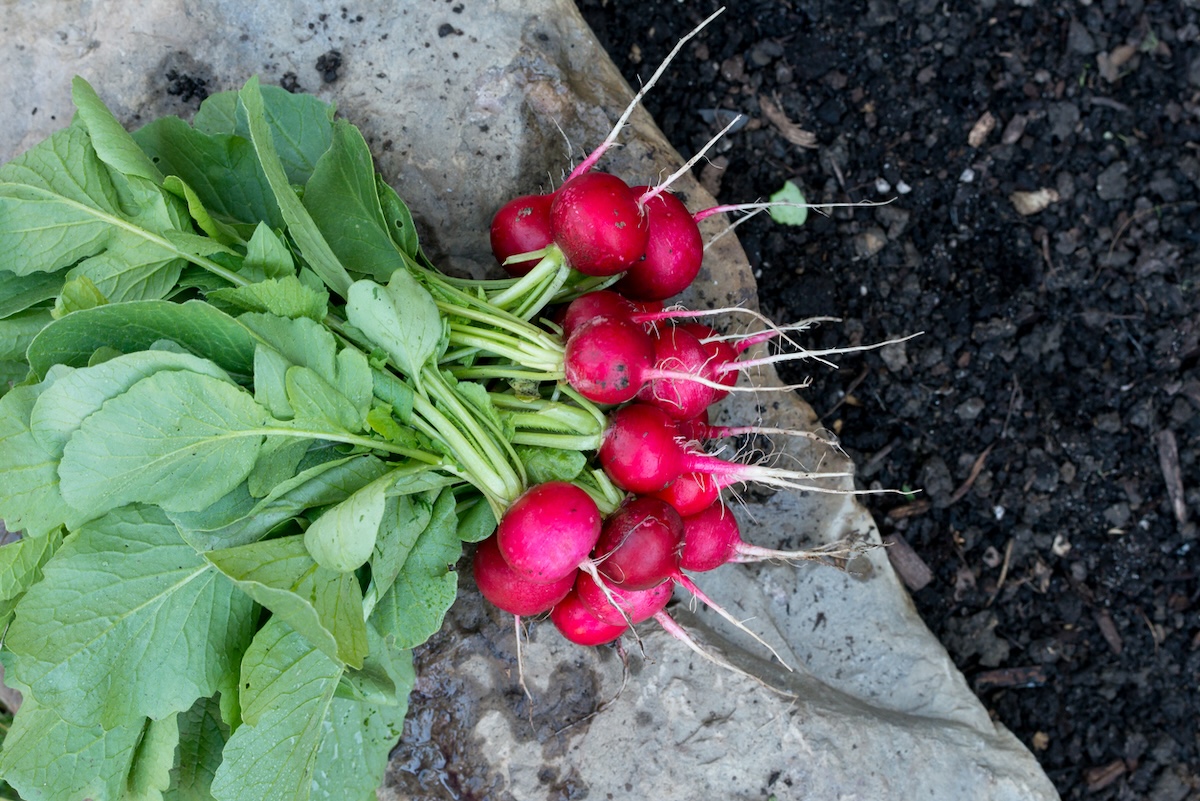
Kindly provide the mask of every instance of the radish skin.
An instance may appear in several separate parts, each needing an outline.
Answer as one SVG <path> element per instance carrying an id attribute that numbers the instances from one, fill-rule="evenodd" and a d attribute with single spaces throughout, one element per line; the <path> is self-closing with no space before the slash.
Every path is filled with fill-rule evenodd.
<path id="1" fill-rule="evenodd" d="M 495 534 L 499 551 L 505 560 L 519 576 L 530 582 L 555 584 L 574 573 L 586 559 L 600 535 L 601 516 L 595 502 L 587 492 L 569 482 L 553 481 L 533 486 L 516 499 L 502 517 Z"/>
<path id="2" fill-rule="evenodd" d="M 477 548 L 472 561 L 473 574 L 477 585 L 484 597 L 496 607 L 517 616 L 530 616 L 547 612 L 570 591 L 575 582 L 575 573 L 570 574 L 554 583 L 535 583 L 527 581 L 511 568 L 500 553 L 495 535 L 481 542 Z"/>
<path id="3" fill-rule="evenodd" d="M 551 609 L 550 616 L 552 623 L 569 642 L 585 646 L 599 646 L 616 640 L 630 628 L 627 623 L 613 624 L 603 622 L 582 602 L 577 593 L 572 590 Z"/>
<path id="4" fill-rule="evenodd" d="M 608 173 L 588 172 L 571 179 L 556 191 L 550 210 L 550 229 L 554 243 L 563 251 L 571 267 L 583 274 L 598 277 L 614 276 L 626 270 L 644 255 L 648 238 L 648 227 L 637 201 L 637 196 L 624 181 Z"/>
<path id="5" fill-rule="evenodd" d="M 490 228 L 490 242 L 492 251 L 499 264 L 513 277 L 524 276 L 537 265 L 539 258 L 531 258 L 513 261 L 513 257 L 545 249 L 553 241 L 550 228 L 550 208 L 553 198 L 550 193 L 517 197 L 507 203 L 494 215 Z"/>

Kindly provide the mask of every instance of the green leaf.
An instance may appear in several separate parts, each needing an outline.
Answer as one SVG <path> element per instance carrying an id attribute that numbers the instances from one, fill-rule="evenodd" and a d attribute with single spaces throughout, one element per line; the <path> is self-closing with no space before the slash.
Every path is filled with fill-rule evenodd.
<path id="1" fill-rule="evenodd" d="M 165 174 L 175 176 L 193 191 L 210 215 L 224 222 L 253 226 L 261 221 L 273 228 L 282 228 L 284 220 L 249 139 L 227 133 L 208 133 L 191 127 L 177 117 L 164 117 L 155 120 L 133 133 L 134 140 L 154 159 Z"/>
<path id="2" fill-rule="evenodd" d="M 312 444 L 310 440 L 273 436 L 267 437 L 251 472 L 247 478 L 246 488 L 253 498 L 264 498 L 279 484 L 293 477 Z"/>
<path id="3" fill-rule="evenodd" d="M 393 647 L 409 649 L 423 642 L 440 628 L 446 612 L 452 604 L 457 594 L 457 573 L 452 569 L 462 554 L 461 543 L 457 536 L 457 523 L 454 494 L 444 490 L 435 504 L 430 522 L 422 532 L 391 587 L 382 597 L 371 615 L 370 622 Z"/>
<path id="4" fill-rule="evenodd" d="M 236 314 L 247 311 L 268 313 L 282 317 L 293 318 L 305 317 L 319 322 L 323 320 L 327 313 L 328 294 L 316 291 L 305 285 L 294 274 L 278 279 L 268 279 L 242 287 L 223 288 L 207 293 L 207 299 L 219 307 Z"/>
<path id="5" fill-rule="evenodd" d="M 24 531 L 26 536 L 42 536 L 62 525 L 68 511 L 61 494 L 57 470 L 58 458 L 44 449 L 35 438 L 30 427 L 31 414 L 37 398 L 70 368 L 56 368 L 41 384 L 16 387 L 0 398 L 0 474 L 5 478 L 0 484 L 0 517 L 12 531 Z"/>
<path id="6" fill-rule="evenodd" d="M 208 509 L 194 513 L 170 513 L 171 517 L 183 531 L 186 539 L 196 548 L 204 551 L 243 545 L 258 541 L 274 528 L 309 509 L 338 503 L 388 470 L 389 465 L 376 457 L 366 454 L 340 458 L 338 452 L 325 448 L 316 452 L 327 455 L 331 460 L 307 466 L 302 463 L 297 475 L 276 485 L 266 497 L 257 501 L 243 484 Z"/>
<path id="7" fill-rule="evenodd" d="M 571 481 L 581 474 L 588 464 L 586 455 L 578 451 L 545 447 L 519 446 L 515 449 L 525 468 L 530 485 L 556 481 Z"/>
<path id="8" fill-rule="evenodd" d="M 148 720 L 142 737 L 135 752 L 122 801 L 160 801 L 171 782 L 171 770 L 179 741 L 180 732 L 176 715 L 172 714 L 160 720 Z"/>
<path id="9" fill-rule="evenodd" d="M 64 272 L 50 273 L 39 272 L 21 276 L 5 271 L 0 271 L 0 318 L 5 318 L 54 298 L 59 292 L 64 282 Z"/>
<path id="10" fill-rule="evenodd" d="M 247 245 L 247 251 L 243 266 L 243 270 L 256 276 L 262 274 L 259 280 L 271 278 L 284 278 L 296 274 L 296 268 L 290 251 L 275 233 L 264 223 L 259 223 Z M 315 292 L 318 288 L 309 286 Z"/>
<path id="11" fill-rule="evenodd" d="M 254 630 L 253 604 L 179 536 L 177 528 L 158 510 L 148 507 L 125 507 L 81 527 L 43 568 L 44 579 L 31 587 L 18 606 L 4 646 L 13 654 L 12 674 L 41 702 L 75 724 L 117 726 L 148 716 L 157 719 L 188 709 L 197 698 L 213 695 L 234 669 Z"/>
<path id="12" fill-rule="evenodd" d="M 99 410 L 106 401 L 124 393 L 140 380 L 163 370 L 183 370 L 205 374 L 222 381 L 229 381 L 227 374 L 212 362 L 190 355 L 161 350 L 149 350 L 117 355 L 95 365 L 70 371 L 44 390 L 37 399 L 30 414 L 30 428 L 39 445 L 48 453 L 60 459 L 66 444 L 87 417 Z"/>
<path id="13" fill-rule="evenodd" d="M 32 342 L 28 351 L 29 364 L 39 376 L 44 376 L 53 364 L 65 364 L 76 367 L 86 366 L 97 349 L 106 346 L 126 353 L 148 349 L 161 340 L 173 341 L 195 355 L 209 359 L 234 376 L 249 378 L 252 374 L 257 337 L 238 321 L 204 302 L 190 301 L 181 304 L 158 300 L 107 305 L 73 313 L 51 323 Z"/>
<path id="14" fill-rule="evenodd" d="M 136 176 L 160 185 L 164 178 L 152 161 L 138 146 L 132 137 L 104 104 L 89 83 L 77 75 L 72 82 L 72 99 L 85 126 L 100 159 L 119 173 L 128 176 Z"/>
<path id="15" fill-rule="evenodd" d="M 204 233 L 218 242 L 227 246 L 241 243 L 241 238 L 234 227 L 213 217 L 206 207 L 202 198 L 179 176 L 172 175 L 163 180 L 163 188 L 186 203 L 191 218 Z"/>
<path id="16" fill-rule="evenodd" d="M 222 751 L 230 735 L 229 726 L 222 721 L 218 701 L 213 698 L 201 698 L 190 709 L 177 715 L 179 739 L 175 763 L 170 775 L 170 788 L 163 796 L 164 801 L 211 801 L 211 784 L 222 758 Z"/>
<path id="17" fill-rule="evenodd" d="M 433 297 L 407 271 L 395 271 L 387 286 L 382 286 L 370 280 L 361 280 L 352 285 L 347 296 L 346 313 L 349 322 L 361 331 L 376 346 L 385 352 L 397 368 L 412 380 L 416 380 L 422 368 L 436 354 L 442 334 L 442 321 Z"/>
<path id="18" fill-rule="evenodd" d="M 56 529 L 46 536 L 22 538 L 0 547 L 0 631 L 4 630 L 11 619 L 16 605 L 30 586 L 43 579 L 42 568 L 62 544 L 62 529 Z"/>
<path id="19" fill-rule="evenodd" d="M 380 706 L 337 696 L 343 668 L 275 618 L 262 628 L 243 663 L 242 682 L 245 723 L 232 734 L 211 791 L 218 801 L 258 801 L 327 799 L 363 801 L 374 798 L 387 764 L 387 754 L 399 737 L 407 704 Z M 400 657 L 390 664 L 397 688 L 411 687 L 411 674 Z"/>
<path id="20" fill-rule="evenodd" d="M 321 431 L 357 433 L 365 429 L 365 415 L 341 392 L 312 369 L 296 366 L 288 369 L 284 379 L 287 397 L 297 423 Z"/>
<path id="21" fill-rule="evenodd" d="M 319 565 L 340 572 L 353 571 L 366 562 L 373 552 L 387 504 L 386 492 L 393 480 L 390 475 L 386 475 L 357 491 L 343 502 L 327 510 L 311 524 L 304 534 L 304 543 L 309 553 Z"/>
<path id="22" fill-rule="evenodd" d="M 140 758 L 156 758 L 159 748 L 143 751 L 138 747 L 148 737 L 154 743 L 163 743 L 164 729 L 175 722 L 173 716 L 159 724 L 143 719 L 107 729 L 95 725 L 81 726 L 68 723 L 53 710 L 38 704 L 36 699 L 25 698 L 4 740 L 0 761 L 0 775 L 28 801 L 87 798 L 91 801 L 125 801 L 135 770 L 144 776 L 137 764 Z"/>
<path id="23" fill-rule="evenodd" d="M 102 250 L 112 234 L 112 225 L 120 216 L 117 194 L 105 168 L 93 149 L 83 126 L 73 125 L 56 133 L 0 168 L 0 268 L 19 275 L 37 272 L 55 272 Z"/>
<path id="24" fill-rule="evenodd" d="M 334 292 L 344 297 L 351 283 L 351 278 L 317 227 L 292 188 L 275 144 L 273 133 L 266 119 L 263 96 L 256 78 L 251 78 L 239 94 L 239 101 L 244 106 L 251 140 L 289 231 L 309 265 Z"/>
<path id="25" fill-rule="evenodd" d="M 0 319 L 0 360 L 23 361 L 30 343 L 41 330 L 52 321 L 51 313 L 45 309 L 32 309 L 20 312 L 4 319 Z"/>
<path id="26" fill-rule="evenodd" d="M 263 85 L 258 88 L 262 98 L 263 118 L 275 141 L 279 158 L 284 167 L 289 182 L 296 185 L 305 185 L 320 157 L 330 146 L 334 106 L 311 94 L 291 93 L 277 86 Z M 239 92 L 225 92 L 209 96 L 202 104 L 193 121 L 197 129 L 212 134 L 235 134 L 245 139 L 250 139 L 249 123 L 243 109 L 238 107 Z"/>
<path id="27" fill-rule="evenodd" d="M 800 226 L 805 223 L 808 213 L 807 202 L 799 187 L 793 182 L 788 179 L 780 189 L 769 197 L 770 203 L 785 203 L 794 205 L 782 205 L 769 207 L 768 211 L 771 217 L 776 223 L 794 226 Z"/>
<path id="28" fill-rule="evenodd" d="M 367 597 L 374 603 L 388 591 L 403 568 L 406 561 L 421 534 L 429 525 L 438 491 L 433 490 L 388 498 L 388 502 L 371 558 L 371 582 Z"/>
<path id="29" fill-rule="evenodd" d="M 62 285 L 61 291 L 55 301 L 52 314 L 55 319 L 60 318 L 72 312 L 93 308 L 109 303 L 109 299 L 87 275 L 76 275 Z"/>
<path id="30" fill-rule="evenodd" d="M 474 543 L 484 540 L 494 532 L 497 526 L 497 521 L 489 504 L 481 497 L 466 506 L 460 505 L 457 535 L 461 541 Z"/>
<path id="31" fill-rule="evenodd" d="M 329 246 L 343 264 L 352 265 L 355 272 L 386 282 L 394 270 L 405 268 L 404 260 L 396 247 L 381 207 L 372 159 L 366 143 L 358 129 L 344 120 L 334 122 L 331 146 L 321 157 L 305 187 L 303 203 Z"/>
<path id="32" fill-rule="evenodd" d="M 393 188 L 384 181 L 382 177 L 377 175 L 376 182 L 379 200 L 386 227 L 395 245 L 402 254 L 419 264 L 424 261 L 420 248 L 418 236 L 411 212 L 408 207 Z"/>
<path id="33" fill-rule="evenodd" d="M 129 503 L 156 504 L 167 510 L 196 511 L 210 505 L 245 480 L 253 468 L 262 444 L 262 426 L 271 418 L 248 392 L 228 382 L 198 373 L 183 371 L 162 371 L 140 380 L 86 419 L 66 445 L 58 470 L 64 500 L 76 510 L 93 516 Z"/>
<path id="34" fill-rule="evenodd" d="M 356 577 L 351 573 L 341 573 L 320 567 L 308 553 L 301 534 L 205 553 L 206 558 L 258 603 L 269 609 L 299 632 L 314 646 L 332 658 L 359 668 L 367 650 L 361 591 Z"/>

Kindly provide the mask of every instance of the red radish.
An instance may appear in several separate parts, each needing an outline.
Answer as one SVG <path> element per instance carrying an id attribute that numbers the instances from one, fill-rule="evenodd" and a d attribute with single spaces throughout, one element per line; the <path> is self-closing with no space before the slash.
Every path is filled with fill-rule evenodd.
<path id="1" fill-rule="evenodd" d="M 563 251 L 570 266 L 584 275 L 602 277 L 615 275 L 626 270 L 644 255 L 647 243 L 648 228 L 636 194 L 621 179 L 606 173 L 588 172 L 569 180 L 556 192 L 550 208 L 550 227 L 554 243 Z"/>
<path id="2" fill-rule="evenodd" d="M 647 497 L 631 497 L 606 519 L 593 556 L 598 572 L 618 588 L 631 591 L 646 590 L 663 583 L 678 573 L 683 534 L 682 518 L 674 508 L 659 499 Z"/>
<path id="3" fill-rule="evenodd" d="M 538 194 L 518 197 L 505 204 L 493 218 L 490 229 L 490 239 L 492 251 L 498 262 L 511 276 L 524 276 L 540 261 L 537 257 L 509 262 L 511 257 L 542 250 L 552 243 L 550 224 L 550 208 L 553 198 L 552 194 Z"/>
<path id="4" fill-rule="evenodd" d="M 501 554 L 494 535 L 480 543 L 473 558 L 473 572 L 476 583 L 484 597 L 494 605 L 502 610 L 518 616 L 532 616 L 548 611 L 570 591 L 575 581 L 575 574 L 571 573 L 554 583 L 534 583 L 526 580 L 510 567 Z"/>
<path id="5" fill-rule="evenodd" d="M 794 471 L 759 465 L 744 465 L 690 450 L 679 435 L 674 421 L 662 410 L 646 404 L 633 403 L 616 410 L 609 415 L 609 425 L 598 453 L 601 464 L 610 478 L 617 486 L 632 492 L 651 493 L 664 489 L 687 471 L 710 475 L 720 487 L 741 483 L 759 483 L 775 487 L 839 493 L 847 490 L 828 489 L 809 483 L 815 479 L 849 477 L 847 472 L 816 472 Z"/>
<path id="6" fill-rule="evenodd" d="M 710 327 L 698 322 L 687 322 L 679 324 L 679 328 L 695 336 L 698 341 L 709 357 L 712 363 L 718 363 L 722 364 L 736 361 L 741 351 L 725 341 L 717 338 L 720 334 Z M 737 382 L 737 372 L 727 372 L 715 376 L 717 382 L 731 388 Z M 723 399 L 729 394 L 728 389 L 713 390 L 713 403 Z M 776 332 L 772 331 L 770 335 L 774 336 Z"/>
<path id="7" fill-rule="evenodd" d="M 653 368 L 654 344 L 648 334 L 636 324 L 624 319 L 608 317 L 600 317 L 591 320 L 574 331 L 567 341 L 564 356 L 564 371 L 567 382 L 577 391 L 591 401 L 604 404 L 617 404 L 633 399 L 647 380 L 646 375 Z"/>
<path id="8" fill-rule="evenodd" d="M 686 521 L 687 517 L 707 509 L 719 498 L 720 488 L 712 477 L 703 473 L 683 473 L 666 488 L 650 494 L 650 496 L 663 500 L 675 508 Z"/>
<path id="9" fill-rule="evenodd" d="M 568 482 L 554 481 L 533 486 L 515 500 L 502 517 L 495 534 L 500 553 L 518 575 L 530 582 L 555 584 L 572 574 L 586 559 L 599 537 L 601 526 L 601 516 L 595 502 L 587 492 Z"/>
<path id="10" fill-rule="evenodd" d="M 607 290 L 597 290 L 582 295 L 568 304 L 559 322 L 562 328 L 564 340 L 569 339 L 572 334 L 584 324 L 598 318 L 617 318 L 634 322 L 641 322 L 637 318 L 639 311 L 637 306 L 631 301 L 618 293 Z"/>
<path id="11" fill-rule="evenodd" d="M 655 340 L 642 328 L 630 320 L 618 317 L 596 317 L 574 329 L 567 341 L 563 357 L 564 376 L 572 388 L 594 403 L 617 404 L 632 400 L 647 383 L 656 380 L 664 382 L 654 394 L 667 399 L 689 396 L 710 397 L 709 390 L 722 387 L 707 369 L 707 353 L 696 347 L 672 351 L 670 359 L 664 361 L 665 367 L 655 363 Z M 698 411 L 694 399 L 686 409 L 681 405 L 678 413 L 684 416 L 694 415 Z M 689 369 L 673 369 L 676 362 Z"/>
<path id="12" fill-rule="evenodd" d="M 831 558 L 847 558 L 862 550 L 847 542 L 840 542 L 810 550 L 784 551 L 765 548 L 746 543 L 742 538 L 739 525 L 731 510 L 719 501 L 699 513 L 684 518 L 685 531 L 682 569 L 698 572 L 709 571 L 729 562 L 744 563 L 763 561 L 816 561 L 828 563 Z"/>
<path id="13" fill-rule="evenodd" d="M 585 646 L 594 646 L 609 643 L 619 638 L 630 627 L 625 623 L 614 624 L 603 622 L 583 604 L 576 592 L 571 591 L 550 610 L 551 621 L 563 636 L 572 643 Z"/>
<path id="14" fill-rule="evenodd" d="M 665 300 L 685 290 L 698 275 L 704 255 L 704 244 L 698 227 L 685 205 L 675 195 L 663 192 L 643 203 L 649 232 L 644 258 L 631 266 L 623 278 L 614 286 L 616 290 L 630 298 L 645 300 Z M 642 195 L 650 191 L 650 187 L 634 187 L 633 192 Z"/>
<path id="15" fill-rule="evenodd" d="M 716 377 L 706 371 L 710 357 L 709 352 L 694 335 L 679 327 L 671 326 L 654 339 L 655 358 L 654 369 L 660 374 L 652 379 L 638 392 L 637 399 L 659 407 L 677 420 L 691 419 L 704 412 L 714 401 L 715 390 L 705 383 L 680 377 L 680 375 L 701 377 L 711 383 Z"/>
<path id="16" fill-rule="evenodd" d="M 609 586 L 622 591 L 650 590 L 667 582 L 678 584 L 722 617 L 760 642 L 779 658 L 774 649 L 706 595 L 680 568 L 680 552 L 683 530 L 681 516 L 664 501 L 644 496 L 630 498 L 607 519 L 594 553 L 594 560 L 600 576 L 607 579 Z M 602 595 L 608 587 L 597 587 Z"/>
<path id="17" fill-rule="evenodd" d="M 625 623 L 634 625 L 650 618 L 666 606 L 673 594 L 674 583 L 664 582 L 647 590 L 631 591 L 612 585 L 603 587 L 591 576 L 580 574 L 582 578 L 577 579 L 574 590 L 581 601 L 600 621 L 614 625 Z"/>

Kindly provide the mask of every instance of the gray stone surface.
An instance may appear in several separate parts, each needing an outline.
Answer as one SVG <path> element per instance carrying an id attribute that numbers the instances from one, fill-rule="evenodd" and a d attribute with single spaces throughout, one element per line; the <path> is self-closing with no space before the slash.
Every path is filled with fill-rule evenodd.
<path id="1" fill-rule="evenodd" d="M 816 566 L 729 567 L 701 579 L 706 590 L 765 636 L 796 669 L 791 673 L 764 659 L 764 649 L 708 613 L 680 604 L 673 613 L 703 644 L 761 678 L 761 682 L 715 667 L 654 628 L 645 628 L 623 691 L 622 665 L 609 652 L 571 648 L 546 624 L 533 624 L 523 645 L 524 673 L 533 701 L 522 696 L 516 676 L 516 641 L 510 620 L 486 607 L 468 585 L 439 637 L 423 652 L 408 741 L 395 754 L 381 798 L 604 798 L 853 799 L 1056 799 L 1056 793 L 1030 754 L 988 715 L 922 622 L 881 551 L 858 576 Z M 235 88 L 253 73 L 272 83 L 292 72 L 302 88 L 337 102 L 341 113 L 363 129 L 384 173 L 413 207 L 434 257 L 449 268 L 478 275 L 490 268 L 485 234 L 492 211 L 511 195 L 555 186 L 571 163 L 602 139 L 630 93 L 570 3 L 560 0 L 377 4 L 360 7 L 307 0 L 273 3 L 173 0 L 32 3 L 6 0 L 0 28 L 0 63 L 8 88 L 0 102 L 0 158 L 5 160 L 70 120 L 69 78 L 83 74 L 130 127 L 165 113 L 187 114 L 194 106 L 169 93 L 168 70 L 206 80 L 209 91 Z M 835 540 L 850 531 L 877 541 L 874 523 L 852 495 L 787 491 L 749 495 L 740 513 L 748 538 L 762 545 L 796 547 Z M 708 250 L 705 272 L 686 301 L 690 306 L 754 304 L 751 271 L 734 237 L 726 236 Z M 680 158 L 641 111 L 605 166 L 637 183 L 674 171 Z M 806 428 L 815 426 L 814 414 L 795 394 L 764 391 L 722 406 L 722 419 Z M 782 463 L 852 469 L 838 453 L 797 440 L 776 443 Z M 326 83 L 316 69 L 317 58 L 333 49 L 343 56 L 336 82 Z M 687 179 L 678 186 L 692 209 L 713 203 Z M 733 14 L 715 24 L 739 25 Z"/>

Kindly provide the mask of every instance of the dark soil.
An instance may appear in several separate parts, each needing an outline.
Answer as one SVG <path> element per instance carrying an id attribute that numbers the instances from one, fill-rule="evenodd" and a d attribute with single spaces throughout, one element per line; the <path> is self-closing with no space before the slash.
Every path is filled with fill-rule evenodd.
<path id="1" fill-rule="evenodd" d="M 841 360 L 838 372 L 795 371 L 784 378 L 816 377 L 806 397 L 855 458 L 863 486 L 920 489 L 920 494 L 867 500 L 884 534 L 905 541 L 932 571 L 932 581 L 912 592 L 917 606 L 994 715 L 1030 747 L 1066 799 L 1200 799 L 1200 548 L 1195 521 L 1200 503 L 1200 4 L 1188 1 L 1056 0 L 946 4 L 932 0 L 743 0 L 686 46 L 645 104 L 683 156 L 695 154 L 734 112 L 749 122 L 718 145 L 698 173 L 724 204 L 763 199 L 791 178 L 812 202 L 894 201 L 884 206 L 843 209 L 791 229 L 759 216 L 737 229 L 759 280 L 761 306 L 776 320 L 835 314 L 846 321 L 818 331 L 815 346 L 870 343 L 924 330 L 917 340 Z M 647 79 L 676 41 L 718 5 L 712 0 L 581 1 L 584 14 L 632 84 Z M 1058 198 L 1036 214 L 1018 214 L 1012 194 L 1052 189 Z M 801 147 L 784 138 L 790 124 L 815 136 L 815 148 Z"/>

